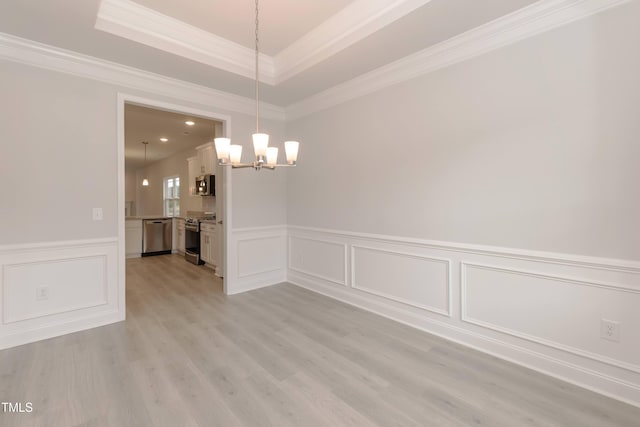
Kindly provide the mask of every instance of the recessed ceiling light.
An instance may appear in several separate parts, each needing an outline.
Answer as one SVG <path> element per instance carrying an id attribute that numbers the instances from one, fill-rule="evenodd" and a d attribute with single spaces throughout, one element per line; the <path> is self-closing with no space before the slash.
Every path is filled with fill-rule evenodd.
<path id="1" fill-rule="evenodd" d="M 188 120 L 190 121 L 185 121 L 185 124 L 189 126 L 191 126 L 195 125 L 195 122 Z"/>
<path id="2" fill-rule="evenodd" d="M 161 140 L 159 141 L 163 142 L 167 142 L 168 140 L 169 139 L 164 137 L 159 139 Z"/>

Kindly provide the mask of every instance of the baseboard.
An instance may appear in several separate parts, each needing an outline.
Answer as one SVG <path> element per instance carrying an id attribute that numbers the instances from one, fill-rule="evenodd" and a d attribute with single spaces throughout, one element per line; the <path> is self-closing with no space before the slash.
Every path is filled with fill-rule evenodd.
<path id="1" fill-rule="evenodd" d="M 633 325 L 640 324 L 636 307 L 640 296 L 640 263 L 628 260 L 616 260 L 573 255 L 432 241 L 289 226 L 287 282 L 296 285 L 433 334 L 624 402 L 640 407 L 640 366 L 633 356 L 637 350 Z M 618 320 L 628 328 L 626 337 L 617 343 L 600 339 L 600 318 Z M 548 329 L 549 318 L 557 322 L 557 329 Z M 583 301 L 589 310 L 580 308 L 574 301 Z"/>
<path id="2" fill-rule="evenodd" d="M 116 310 L 103 313 L 99 313 L 65 322 L 55 324 L 43 325 L 34 329 L 21 331 L 16 333 L 4 336 L 0 338 L 0 350 L 60 336 L 110 324 L 125 320 L 124 316 Z"/>
<path id="3" fill-rule="evenodd" d="M 286 282 L 286 274 L 284 269 L 271 272 L 260 274 L 253 277 L 249 277 L 240 279 L 236 282 L 233 290 L 227 293 L 229 295 L 233 295 L 270 286 L 281 283 Z"/>

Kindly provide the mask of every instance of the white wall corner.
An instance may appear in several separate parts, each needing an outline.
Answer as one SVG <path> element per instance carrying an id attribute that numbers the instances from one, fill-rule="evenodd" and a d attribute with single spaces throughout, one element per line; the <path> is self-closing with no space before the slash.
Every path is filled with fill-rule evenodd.
<path id="1" fill-rule="evenodd" d="M 228 253 L 237 255 L 229 258 L 229 269 L 226 273 L 226 294 L 232 295 L 268 286 L 286 281 L 287 255 L 287 248 L 286 237 L 287 229 L 285 225 L 233 229 L 228 244 Z"/>

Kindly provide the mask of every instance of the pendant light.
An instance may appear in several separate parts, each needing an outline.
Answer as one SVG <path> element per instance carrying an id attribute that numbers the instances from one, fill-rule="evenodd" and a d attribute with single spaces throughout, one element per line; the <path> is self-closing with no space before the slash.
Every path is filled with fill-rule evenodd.
<path id="1" fill-rule="evenodd" d="M 286 141 L 284 144 L 287 162 L 286 164 L 277 164 L 278 152 L 278 147 L 268 147 L 269 135 L 265 133 L 260 133 L 259 128 L 259 36 L 258 32 L 259 24 L 259 13 L 258 0 L 255 3 L 255 87 L 256 109 L 256 132 L 252 135 L 255 158 L 254 162 L 250 163 L 241 163 L 242 145 L 232 145 L 229 138 L 214 138 L 218 165 L 229 166 L 236 168 L 247 168 L 251 167 L 257 170 L 264 168 L 273 170 L 277 167 L 291 167 L 296 165 L 299 146 L 299 142 L 295 141 Z"/>
<path id="2" fill-rule="evenodd" d="M 144 162 L 145 176 L 146 174 L 146 169 L 147 151 L 147 145 L 150 143 L 146 141 L 142 141 L 142 144 L 144 144 Z M 145 177 L 142 182 L 142 186 L 149 186 L 149 182 L 147 178 Z"/>

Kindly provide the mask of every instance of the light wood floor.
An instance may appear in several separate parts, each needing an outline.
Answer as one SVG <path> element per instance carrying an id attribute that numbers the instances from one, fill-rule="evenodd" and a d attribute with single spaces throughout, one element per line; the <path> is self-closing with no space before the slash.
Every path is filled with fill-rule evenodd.
<path id="1" fill-rule="evenodd" d="M 640 426 L 640 409 L 616 401 L 449 342 L 288 284 L 284 284 L 226 298 L 221 292 L 221 282 L 209 269 L 188 264 L 176 255 L 127 260 L 127 321 L 19 347 L 0 352 L 0 401 L 33 402 L 32 414 L 3 414 L 0 407 L 0 426 L 237 426 L 510 426 Z"/>

